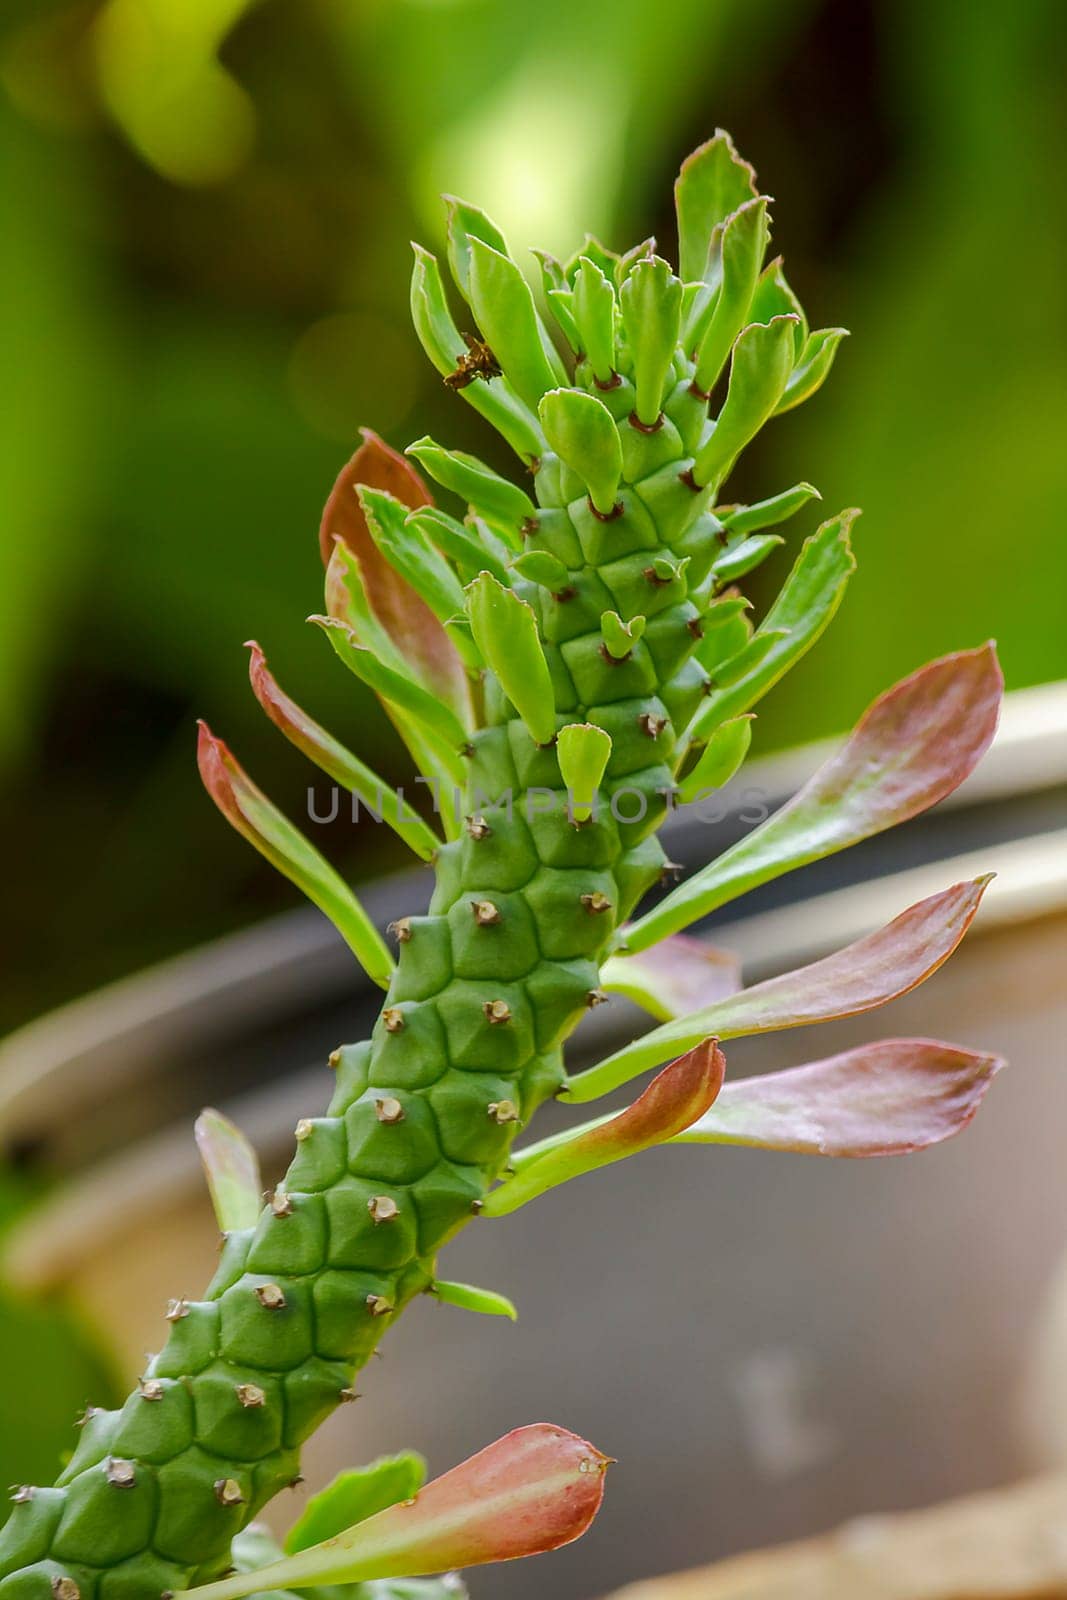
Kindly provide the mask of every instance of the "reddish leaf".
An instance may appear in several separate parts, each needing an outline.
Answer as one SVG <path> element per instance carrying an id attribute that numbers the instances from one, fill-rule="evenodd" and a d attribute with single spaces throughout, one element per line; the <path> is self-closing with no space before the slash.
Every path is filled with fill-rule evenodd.
<path id="1" fill-rule="evenodd" d="M 693 1126 L 675 1138 L 674 1143 L 730 1144 L 839 1157 L 866 1157 L 905 1154 L 940 1142 L 966 1127 L 975 1114 L 993 1078 L 1004 1064 L 997 1056 L 977 1054 L 951 1045 L 922 1039 L 891 1039 L 853 1049 L 828 1059 L 726 1085 L 714 1107 Z"/>
<path id="2" fill-rule="evenodd" d="M 202 1600 L 231 1600 L 260 1591 L 362 1582 L 381 1578 L 421 1576 L 543 1553 L 570 1543 L 585 1532 L 600 1507 L 608 1459 L 580 1437 L 550 1424 L 537 1424 L 515 1430 L 425 1487 L 412 1499 L 384 1509 L 337 1536 L 257 1571 L 238 1574 L 190 1592 Z"/>
<path id="3" fill-rule="evenodd" d="M 436 835 L 398 793 L 391 792 L 385 781 L 337 741 L 284 692 L 270 671 L 261 647 L 254 641 L 248 641 L 250 680 L 254 693 L 265 712 L 291 743 L 337 782 L 363 800 L 369 809 L 392 827 L 422 859 L 431 861 L 440 843 Z"/>
<path id="4" fill-rule="evenodd" d="M 662 1143 L 689 1126 L 711 1106 L 722 1086 L 725 1062 L 715 1039 L 706 1039 L 663 1069 L 633 1104 L 620 1113 L 563 1132 L 517 1152 L 512 1157 L 513 1176 L 489 1194 L 482 1206 L 482 1216 L 506 1215 L 547 1190 L 569 1180 Z"/>
<path id="5" fill-rule="evenodd" d="M 878 1007 L 918 986 L 949 958 L 967 931 L 991 876 L 958 884 L 909 908 L 885 927 L 820 961 L 760 983 L 649 1032 L 568 1083 L 568 1096 L 579 1103 L 607 1092 L 704 1037 L 733 1038 L 840 1018 Z"/>
<path id="6" fill-rule="evenodd" d="M 674 935 L 637 955 L 611 957 L 601 970 L 600 984 L 603 989 L 624 995 L 660 1019 L 669 1020 L 733 994 L 741 988 L 740 959 L 733 953 L 686 935 Z"/>
<path id="7" fill-rule="evenodd" d="M 340 538 L 361 558 L 377 551 L 366 525 L 357 490 L 361 485 L 386 491 L 412 511 L 433 504 L 433 499 L 424 481 L 407 457 L 394 450 L 371 429 L 360 429 L 363 442 L 339 475 L 325 506 L 320 526 L 320 549 L 324 566 L 328 565 L 336 539 Z"/>
<path id="8" fill-rule="evenodd" d="M 204 722 L 199 723 L 198 761 L 201 777 L 211 798 L 233 827 L 331 919 L 369 975 L 380 986 L 387 989 L 395 964 L 387 947 L 353 892 L 330 864 L 249 778 L 222 740 L 216 738 Z"/>
<path id="9" fill-rule="evenodd" d="M 374 615 L 399 652 L 425 687 L 446 697 L 450 704 L 463 704 L 470 695 L 465 671 L 457 652 L 444 627 L 423 599 L 385 560 L 368 527 L 358 490 L 361 485 L 385 491 L 414 511 L 434 503 L 424 483 L 411 464 L 369 429 L 362 429 L 363 443 L 340 473 L 326 503 L 320 528 L 320 550 L 328 568 L 336 541 L 340 540 L 356 559 L 364 591 Z"/>
<path id="10" fill-rule="evenodd" d="M 915 816 L 950 794 L 967 778 L 993 740 L 1004 683 L 992 643 L 930 663 L 886 692 L 870 707 L 845 744 L 780 811 L 686 881 L 622 934 L 627 948 L 638 951 L 687 926 L 728 901 L 807 862 L 818 860 Z"/>

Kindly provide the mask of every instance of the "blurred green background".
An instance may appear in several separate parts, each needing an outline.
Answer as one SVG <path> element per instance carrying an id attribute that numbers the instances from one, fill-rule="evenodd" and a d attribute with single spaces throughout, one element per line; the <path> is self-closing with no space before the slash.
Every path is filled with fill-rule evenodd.
<path id="1" fill-rule="evenodd" d="M 1067 672 L 1064 403 L 1063 4 L 1054 0 L 656 0 L 544 0 L 535 8 L 485 0 L 7 0 L 0 18 L 0 508 L 0 812 L 6 849 L 2 1027 L 209 936 L 294 903 L 289 888 L 232 838 L 198 788 L 192 720 L 204 713 L 291 812 L 300 813 L 310 773 L 264 722 L 247 690 L 241 640 L 259 637 L 287 688 L 398 781 L 406 768 L 386 724 L 302 619 L 320 603 L 317 514 L 362 422 L 399 444 L 427 431 L 507 465 L 490 435 L 429 369 L 407 324 L 408 239 L 441 244 L 440 188 L 467 194 L 494 214 L 514 243 L 569 252 L 587 226 L 621 247 L 653 231 L 673 250 L 669 184 L 684 153 L 724 124 L 775 196 L 775 240 L 814 322 L 853 329 L 827 390 L 764 434 L 737 475 L 737 498 L 813 479 L 830 507 L 861 504 L 860 573 L 836 626 L 760 716 L 760 749 L 844 728 L 878 689 L 931 654 L 998 635 L 1012 688 Z M 97 1363 L 36 1312 L 0 1305 L 1 1359 L 23 1366 L 0 1417 L 0 1474 L 50 1471 L 61 1418 L 103 1384 Z M 356 874 L 388 866 L 391 835 L 338 833 L 335 852 Z"/>

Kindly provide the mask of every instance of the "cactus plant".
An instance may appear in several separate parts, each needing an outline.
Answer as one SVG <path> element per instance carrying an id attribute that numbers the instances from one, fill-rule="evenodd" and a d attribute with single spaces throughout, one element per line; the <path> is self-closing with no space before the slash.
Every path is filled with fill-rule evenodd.
<path id="1" fill-rule="evenodd" d="M 764 266 L 770 222 L 753 173 L 721 132 L 686 160 L 677 183 L 679 271 L 648 241 L 620 257 L 589 237 L 566 264 L 541 256 L 546 317 L 494 223 L 470 204 L 449 201 L 448 257 L 469 332 L 454 322 L 436 259 L 417 247 L 412 289 L 414 328 L 445 383 L 503 436 L 520 460 L 519 482 L 425 438 L 401 456 L 368 432 L 329 498 L 320 532 L 327 574 L 321 627 L 343 664 L 377 693 L 436 800 L 433 826 L 288 697 L 253 644 L 251 686 L 280 731 L 329 775 L 380 812 L 436 875 L 427 913 L 396 907 L 395 956 L 344 879 L 254 785 L 219 738 L 200 728 L 204 784 L 228 820 L 331 918 L 385 998 L 371 1038 L 333 1052 L 334 1091 L 326 1112 L 300 1121 L 289 1173 L 263 1207 L 255 1159 L 234 1128 L 208 1113 L 198 1128 L 225 1243 L 217 1273 L 200 1300 L 171 1302 L 168 1339 L 121 1410 L 86 1414 L 78 1447 L 53 1489 L 20 1489 L 0 1550 L 0 1600 L 143 1600 L 205 1584 L 219 1600 L 263 1587 L 345 1584 L 438 1572 L 455 1562 L 523 1553 L 499 1531 L 443 1535 L 384 1507 L 341 1534 L 351 1484 L 314 1511 L 325 1544 L 299 1536 L 283 1560 L 243 1532 L 261 1506 L 298 1476 L 300 1444 L 335 1407 L 354 1397 L 353 1376 L 409 1302 L 426 1292 L 481 1312 L 514 1314 L 501 1296 L 440 1278 L 438 1251 L 471 1218 L 503 1216 L 554 1186 L 657 1143 L 737 1143 L 839 1156 L 903 1153 L 950 1135 L 969 1121 L 999 1063 L 993 1057 L 926 1040 L 888 1040 L 764 1079 L 724 1084 L 724 1040 L 868 1010 L 923 981 L 954 950 L 975 912 L 987 880 L 952 886 L 840 954 L 744 990 L 730 961 L 684 931 L 746 890 L 906 819 L 948 794 L 972 769 L 993 735 L 1002 683 L 991 646 L 960 652 L 919 671 L 878 700 L 839 753 L 779 812 L 641 913 L 640 902 L 672 871 L 657 834 L 672 805 L 726 784 L 746 756 L 753 706 L 816 640 L 837 608 L 853 568 L 850 511 L 829 519 L 804 542 L 764 619 L 754 628 L 739 582 L 783 544 L 778 529 L 817 496 L 805 483 L 745 506 L 722 503 L 722 489 L 741 451 L 770 419 L 807 399 L 827 376 L 843 330 L 812 331 L 777 259 Z M 640 1001 L 659 1025 L 587 1071 L 568 1077 L 562 1045 L 585 1012 L 618 992 Z M 629 1108 L 513 1149 L 545 1100 L 583 1103 L 659 1067 Z M 518 1476 L 506 1441 L 461 1499 L 476 1512 L 487 1475 Z M 547 1548 L 584 1527 L 593 1505 L 566 1525 L 538 1529 L 523 1548 Z M 467 508 L 462 517 L 438 506 L 409 458 Z M 449 1490 L 415 1492 L 431 1524 Z M 599 1482 L 603 1458 L 577 1442 L 582 1468 Z"/>

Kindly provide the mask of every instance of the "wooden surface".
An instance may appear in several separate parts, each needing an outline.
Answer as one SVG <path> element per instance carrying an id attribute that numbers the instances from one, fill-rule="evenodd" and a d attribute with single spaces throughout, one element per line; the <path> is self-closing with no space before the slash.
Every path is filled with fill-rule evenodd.
<path id="1" fill-rule="evenodd" d="M 858 1519 L 827 1536 L 735 1558 L 713 1566 L 625 1587 L 612 1600 L 1010 1600 L 1063 1600 L 1067 1595 L 1067 1476 L 1049 1476 L 916 1512 Z"/>

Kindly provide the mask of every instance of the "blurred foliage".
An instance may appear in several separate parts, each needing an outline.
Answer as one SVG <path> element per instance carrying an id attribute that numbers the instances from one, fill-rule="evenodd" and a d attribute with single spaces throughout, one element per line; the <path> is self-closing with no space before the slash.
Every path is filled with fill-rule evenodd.
<path id="1" fill-rule="evenodd" d="M 774 228 L 812 316 L 853 328 L 832 382 L 813 405 L 777 424 L 738 474 L 737 491 L 773 492 L 801 475 L 818 483 L 829 507 L 861 503 L 860 574 L 834 630 L 760 716 L 762 748 L 841 728 L 884 682 L 934 652 L 997 633 L 1013 686 L 1065 672 L 1065 552 L 1059 524 L 1067 486 L 1055 404 L 1062 389 L 1062 8 L 1053 0 L 975 7 L 964 30 L 953 0 L 543 0 L 538 15 L 492 0 L 9 0 L 0 19 L 0 323 L 6 340 L 0 473 L 5 535 L 0 563 L 0 820 L 20 847 L 8 865 L 8 980 L 0 1020 L 7 1023 L 206 936 L 293 902 L 288 889 L 231 839 L 199 792 L 192 756 L 192 718 L 205 713 L 282 804 L 299 816 L 312 775 L 261 720 L 246 687 L 240 640 L 259 637 L 284 685 L 398 781 L 406 769 L 390 729 L 302 623 L 320 596 L 315 527 L 325 492 L 363 422 L 399 443 L 424 430 L 493 456 L 494 443 L 423 362 L 407 321 L 408 238 L 440 244 L 439 188 L 467 193 L 496 215 L 514 241 L 567 249 L 587 224 L 623 245 L 654 227 L 671 250 L 670 182 L 683 153 L 721 122 L 779 195 Z M 358 874 L 396 861 L 392 838 L 336 826 L 330 848 Z"/>

